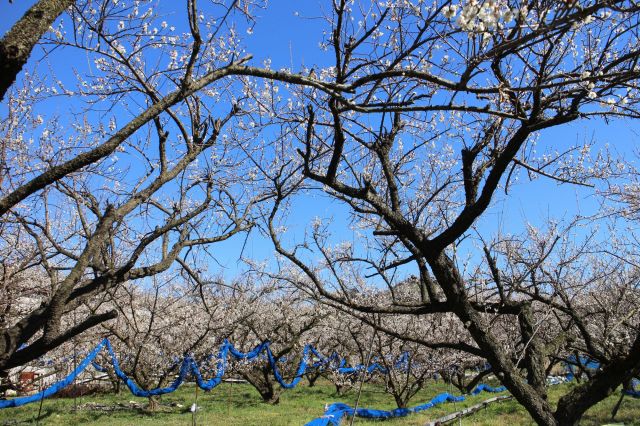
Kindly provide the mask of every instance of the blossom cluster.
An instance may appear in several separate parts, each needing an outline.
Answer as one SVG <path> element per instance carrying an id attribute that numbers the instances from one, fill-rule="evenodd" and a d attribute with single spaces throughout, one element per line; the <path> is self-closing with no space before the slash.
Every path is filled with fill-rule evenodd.
<path id="1" fill-rule="evenodd" d="M 465 31 L 482 33 L 489 30 L 493 30 L 511 22 L 519 16 L 525 19 L 529 11 L 524 7 L 520 9 L 510 8 L 504 3 L 493 0 L 489 0 L 481 3 L 477 0 L 471 0 L 461 7 L 457 5 L 449 5 L 443 9 L 443 15 L 448 19 L 456 18 L 456 24 Z M 460 8 L 460 14 L 457 13 Z"/>

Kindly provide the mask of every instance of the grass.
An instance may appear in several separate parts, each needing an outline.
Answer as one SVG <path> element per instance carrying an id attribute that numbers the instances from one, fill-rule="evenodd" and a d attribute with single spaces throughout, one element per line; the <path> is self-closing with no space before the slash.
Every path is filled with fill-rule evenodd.
<path id="1" fill-rule="evenodd" d="M 325 403 L 343 402 L 353 405 L 356 398 L 355 391 L 340 397 L 336 395 L 333 387 L 327 382 L 318 382 L 315 387 L 300 386 L 283 394 L 279 405 L 273 406 L 261 403 L 258 393 L 250 386 L 245 384 L 223 384 L 209 393 L 199 391 L 198 404 L 201 408 L 197 415 L 197 425 L 259 426 L 272 426 L 301 425 L 323 414 Z M 188 409 L 194 401 L 195 389 L 192 385 L 185 385 L 176 392 L 162 397 L 160 411 L 150 413 L 143 408 L 137 408 L 129 402 L 134 401 L 140 407 L 146 404 L 146 399 L 134 397 L 128 393 L 86 396 L 76 399 L 80 409 L 74 412 L 74 400 L 70 398 L 54 398 L 43 401 L 40 425 L 90 424 L 95 425 L 191 425 L 192 416 Z M 462 425 L 503 425 L 514 426 L 534 424 L 524 409 L 513 400 L 497 403 L 462 421 Z M 460 403 L 447 403 L 426 411 L 403 418 L 385 421 L 384 425 L 395 426 L 423 425 L 428 421 L 488 399 L 491 395 L 484 393 Z M 23 407 L 0 410 L 0 425 L 34 424 L 40 405 L 35 403 Z M 360 406 L 369 408 L 390 409 L 395 408 L 392 398 L 383 392 L 381 387 L 373 385 L 364 385 Z M 588 411 L 581 424 L 588 425 L 600 425 L 608 422 L 611 411 L 620 394 L 616 393 Z M 640 400 L 625 397 L 615 421 L 628 425 L 640 425 Z M 432 383 L 412 400 L 412 404 L 416 405 L 427 401 L 440 392 L 450 391 L 449 387 L 441 383 Z M 550 388 L 550 400 L 555 401 L 573 385 L 567 384 Z M 108 412 L 91 409 L 91 403 L 120 409 Z M 380 425 L 381 422 L 357 418 L 354 423 L 358 425 Z"/>

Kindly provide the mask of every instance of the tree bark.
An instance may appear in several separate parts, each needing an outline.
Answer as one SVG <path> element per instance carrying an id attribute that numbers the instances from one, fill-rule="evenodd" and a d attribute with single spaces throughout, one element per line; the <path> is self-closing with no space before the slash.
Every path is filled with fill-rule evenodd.
<path id="1" fill-rule="evenodd" d="M 614 359 L 600 370 L 588 381 L 573 390 L 559 399 L 555 415 L 559 425 L 576 425 L 584 413 L 591 407 L 613 393 L 617 388 L 621 384 L 631 379 L 637 372 L 640 368 L 640 337 L 638 337 L 632 346 L 628 356 L 623 358 Z"/>
<path id="2" fill-rule="evenodd" d="M 527 380 L 536 390 L 538 394 L 547 400 L 546 377 L 544 366 L 544 354 L 534 328 L 534 319 L 531 307 L 527 305 L 523 309 L 519 316 L 519 320 L 525 347 L 524 364 L 527 371 Z"/>
<path id="3" fill-rule="evenodd" d="M 251 371 L 241 374 L 259 393 L 264 403 L 275 405 L 279 403 L 279 398 L 282 391 L 279 387 L 278 388 L 269 376 L 271 374 L 271 370 L 269 366 L 261 368 L 257 371 Z"/>
<path id="4" fill-rule="evenodd" d="M 152 412 L 154 412 L 158 410 L 159 406 L 159 397 L 157 396 L 150 396 L 148 399 L 148 410 Z"/>
<path id="5" fill-rule="evenodd" d="M 535 388 L 524 380 L 518 372 L 514 365 L 490 331 L 479 313 L 473 308 L 464 289 L 464 281 L 452 260 L 445 253 L 441 252 L 436 256 L 428 259 L 429 264 L 435 276 L 442 287 L 449 302 L 453 304 L 455 314 L 465 326 L 488 360 L 496 375 L 512 394 L 520 404 L 524 406 L 535 421 L 541 425 L 556 426 L 557 424 L 551 407 L 544 397 L 536 392 Z"/>
<path id="6" fill-rule="evenodd" d="M 311 374 L 307 374 L 306 377 L 309 383 L 308 387 L 314 387 L 316 383 L 316 382 L 321 376 L 321 374 L 313 373 Z"/>
<path id="7" fill-rule="evenodd" d="M 40 0 L 26 12 L 24 16 L 10 29 L 0 41 L 0 100 L 2 100 L 27 61 L 36 43 L 65 9 L 74 4 L 74 0 Z"/>

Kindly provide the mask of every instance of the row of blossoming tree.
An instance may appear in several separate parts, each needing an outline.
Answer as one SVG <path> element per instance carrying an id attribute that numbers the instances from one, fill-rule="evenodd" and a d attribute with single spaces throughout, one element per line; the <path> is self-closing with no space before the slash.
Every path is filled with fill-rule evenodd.
<path id="1" fill-rule="evenodd" d="M 336 386 L 336 395 L 343 396 L 363 382 L 375 384 L 395 397 L 398 407 L 404 407 L 433 379 L 442 379 L 466 393 L 489 374 L 481 358 L 457 351 L 435 350 L 379 332 L 347 313 L 312 302 L 296 288 L 284 287 L 276 281 L 257 281 L 255 277 L 205 288 L 202 295 L 197 295 L 177 277 L 165 273 L 155 277 L 151 288 L 143 289 L 129 282 L 103 298 L 103 304 L 118 311 L 117 320 L 109 321 L 58 347 L 37 360 L 25 365 L 28 369 L 35 367 L 42 373 L 32 381 L 20 378 L 21 367 L 12 369 L 2 384 L 2 392 L 40 389 L 68 375 L 97 343 L 107 335 L 114 350 L 120 367 L 139 387 L 147 390 L 169 386 L 179 374 L 182 362 L 187 356 L 195 361 L 203 377 L 207 380 L 217 375 L 222 365 L 218 353 L 224 341 L 229 341 L 240 351 L 247 352 L 268 341 L 279 372 L 288 383 L 297 378 L 299 364 L 305 362 L 304 380 L 299 386 L 314 386 L 320 377 Z M 245 381 L 256 389 L 263 402 L 277 405 L 284 390 L 275 378 L 275 372 L 267 357 L 263 356 L 249 360 L 226 359 L 223 379 Z M 104 351 L 97 358 L 97 368 L 90 367 L 64 391 L 68 396 L 99 391 L 127 392 L 126 386 L 116 374 L 110 354 Z M 451 332 L 451 323 L 427 325 L 426 321 L 399 320 L 415 331 L 444 333 Z M 149 408 L 154 411 L 162 401 L 159 396 L 149 396 Z M 470 370 L 480 373 L 475 381 L 467 377 Z M 305 345 L 311 345 L 317 352 L 304 352 Z M 453 374 L 462 375 L 461 380 L 454 381 Z M 367 371 L 367 366 L 378 366 Z"/>

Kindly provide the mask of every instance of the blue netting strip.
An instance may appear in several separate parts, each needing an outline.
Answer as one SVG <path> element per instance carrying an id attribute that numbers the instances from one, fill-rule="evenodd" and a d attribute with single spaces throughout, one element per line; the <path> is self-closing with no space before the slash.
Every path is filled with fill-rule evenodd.
<path id="1" fill-rule="evenodd" d="M 6 400 L 0 400 L 0 408 L 16 407 L 41 400 L 55 394 L 62 389 L 72 383 L 79 374 L 86 369 L 89 364 L 92 363 L 98 354 L 105 346 L 109 344 L 107 339 L 104 339 L 81 361 L 73 371 L 62 380 L 54 384 L 40 392 L 32 395 Z"/>
<path id="2" fill-rule="evenodd" d="M 302 358 L 291 381 L 287 382 L 280 371 L 278 364 L 285 360 L 277 360 L 270 349 L 269 342 L 263 342 L 247 353 L 238 350 L 226 339 L 221 346 L 217 355 L 210 355 L 206 360 L 215 359 L 215 376 L 205 381 L 196 361 L 190 356 L 175 360 L 174 368 L 179 365 L 179 373 L 169 386 L 156 388 L 147 390 L 140 387 L 122 370 L 114 350 L 108 339 L 104 339 L 90 352 L 68 376 L 44 390 L 32 395 L 5 400 L 0 400 L 0 408 L 16 407 L 40 400 L 53 395 L 70 384 L 91 364 L 96 370 L 106 373 L 108 369 L 94 361 L 101 349 L 106 348 L 115 375 L 126 384 L 132 394 L 139 397 L 147 397 L 161 395 L 173 392 L 185 381 L 190 374 L 194 376 L 198 386 L 207 391 L 211 390 L 220 384 L 225 373 L 229 355 L 238 360 L 254 360 L 264 356 L 268 362 L 278 383 L 283 387 L 289 389 L 295 387 L 300 381 L 309 368 L 318 368 L 336 362 L 341 358 L 334 352 L 330 357 L 325 357 L 310 345 L 304 347 Z M 311 353 L 321 359 L 318 363 L 309 364 Z M 345 360 L 338 361 L 340 366 L 345 365 Z M 373 364 L 369 369 L 378 368 Z M 357 366 L 358 371 L 364 366 Z"/>
<path id="3" fill-rule="evenodd" d="M 339 426 L 344 417 L 356 415 L 358 417 L 381 420 L 407 416 L 407 415 L 424 411 L 446 402 L 460 402 L 465 400 L 464 395 L 457 396 L 446 393 L 440 393 L 428 402 L 420 405 L 409 408 L 399 408 L 392 410 L 381 410 L 361 408 L 355 410 L 347 404 L 341 403 L 336 403 L 329 405 L 322 417 L 313 420 L 306 424 L 306 426 Z M 471 392 L 474 396 L 482 392 L 503 392 L 507 388 L 501 387 L 494 388 L 485 384 L 481 384 Z"/>
<path id="4" fill-rule="evenodd" d="M 207 361 L 215 359 L 215 376 L 205 381 L 196 361 L 190 356 L 174 359 L 174 368 L 179 365 L 179 373 L 169 386 L 147 390 L 141 388 L 129 377 L 121 369 L 114 350 L 108 339 L 105 338 L 83 359 L 73 371 L 62 380 L 35 394 L 6 400 L 0 400 L 0 408 L 17 407 L 51 396 L 70 384 L 91 364 L 99 371 L 106 372 L 106 368 L 95 362 L 95 358 L 102 349 L 106 348 L 115 375 L 126 384 L 132 394 L 139 397 L 147 397 L 161 395 L 173 392 L 183 383 L 190 374 L 194 376 L 199 387 L 207 391 L 211 390 L 220 384 L 225 373 L 229 355 L 238 360 L 254 360 L 264 356 L 271 368 L 277 382 L 283 387 L 289 389 L 297 385 L 309 368 L 333 368 L 340 374 L 351 374 L 365 372 L 370 373 L 379 372 L 386 375 L 387 369 L 376 362 L 368 366 L 360 365 L 353 367 L 346 367 L 346 360 L 334 352 L 327 358 L 310 345 L 304 347 L 301 360 L 291 381 L 287 382 L 281 373 L 278 364 L 285 361 L 284 359 L 277 360 L 270 349 L 269 342 L 263 342 L 247 353 L 237 350 L 227 339 L 222 344 L 217 355 L 211 355 L 206 358 Z M 464 400 L 462 396 L 458 397 L 447 394 L 442 394 L 425 404 L 409 409 L 398 409 L 389 411 L 358 409 L 356 416 L 375 418 L 385 418 L 401 416 L 424 410 L 449 400 Z M 346 404 L 332 404 L 322 419 L 334 419 L 339 412 L 341 416 L 354 414 Z M 473 395 L 483 392 L 501 392 L 505 390 L 503 386 L 495 388 L 482 384 L 471 391 Z M 409 353 L 403 353 L 394 364 L 399 368 L 406 368 L 409 361 Z M 632 389 L 623 391 L 628 395 L 640 399 L 640 391 L 635 389 L 639 382 L 634 380 Z M 311 356 L 315 357 L 319 360 L 310 364 Z M 339 423 L 312 423 L 312 425 L 329 424 Z"/>

